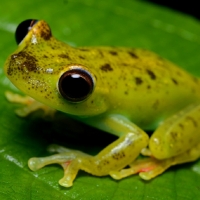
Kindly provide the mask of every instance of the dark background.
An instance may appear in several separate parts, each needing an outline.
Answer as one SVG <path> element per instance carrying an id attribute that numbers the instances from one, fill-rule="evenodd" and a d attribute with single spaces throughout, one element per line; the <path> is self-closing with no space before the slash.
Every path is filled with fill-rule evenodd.
<path id="1" fill-rule="evenodd" d="M 195 18 L 200 19 L 200 6 L 197 4 L 200 3 L 200 2 L 192 0 L 188 1 L 174 1 L 176 0 L 172 1 L 168 0 L 169 1 L 165 0 L 145 0 L 143 1 L 148 1 L 153 3 L 156 4 L 163 6 L 168 7 L 174 10 L 177 10 L 186 14 L 188 14 L 195 17 Z"/>

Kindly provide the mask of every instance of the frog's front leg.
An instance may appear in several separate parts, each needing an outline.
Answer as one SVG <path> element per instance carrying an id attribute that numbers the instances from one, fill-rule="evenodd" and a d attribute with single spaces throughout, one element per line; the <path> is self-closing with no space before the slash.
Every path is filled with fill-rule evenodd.
<path id="1" fill-rule="evenodd" d="M 25 117 L 34 112 L 38 110 L 42 110 L 44 111 L 44 115 L 45 117 L 48 116 L 53 117 L 56 111 L 56 110 L 49 107 L 39 102 L 28 96 L 23 96 L 16 93 L 13 93 L 9 91 L 6 91 L 5 94 L 6 97 L 9 102 L 14 103 L 22 104 L 23 106 L 23 107 L 16 110 L 15 111 L 16 114 L 21 117 Z"/>
<path id="2" fill-rule="evenodd" d="M 111 116 L 95 118 L 85 121 L 86 123 L 94 125 L 94 126 L 110 132 L 121 137 L 109 145 L 98 154 L 95 156 L 91 156 L 81 152 L 72 150 L 57 146 L 52 146 L 49 151 L 58 152 L 59 154 L 44 158 L 31 158 L 28 163 L 30 168 L 34 171 L 48 164 L 57 163 L 63 167 L 64 171 L 64 177 L 58 182 L 63 186 L 68 187 L 72 186 L 74 180 L 79 170 L 83 170 L 91 174 L 98 176 L 103 176 L 108 175 L 112 172 L 118 171 L 122 169 L 135 160 L 140 153 L 141 149 L 147 146 L 148 142 L 148 136 L 145 132 L 125 118 L 121 116 L 117 115 L 109 115 Z"/>
<path id="3" fill-rule="evenodd" d="M 194 105 L 188 107 L 164 121 L 153 134 L 150 139 L 149 146 L 149 151 L 142 151 L 144 155 L 152 156 L 151 157 L 135 161 L 131 164 L 129 169 L 124 169 L 115 174 L 113 174 L 113 178 L 119 179 L 136 173 L 140 173 L 141 178 L 148 180 L 162 173 L 171 166 L 174 165 L 193 161 L 197 160 L 200 156 L 200 105 Z"/>

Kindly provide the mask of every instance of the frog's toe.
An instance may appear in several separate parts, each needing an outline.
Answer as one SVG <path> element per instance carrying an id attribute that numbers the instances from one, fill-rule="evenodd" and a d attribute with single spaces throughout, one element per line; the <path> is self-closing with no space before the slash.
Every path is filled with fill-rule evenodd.
<path id="1" fill-rule="evenodd" d="M 32 100 L 34 99 L 28 96 L 23 96 L 19 94 L 11 92 L 12 91 L 6 91 L 5 94 L 6 99 L 10 102 L 13 103 L 17 103 L 27 105 L 31 104 L 34 100 Z"/>
<path id="2" fill-rule="evenodd" d="M 142 169 L 141 167 L 141 172 L 139 174 L 140 177 L 145 180 L 149 180 L 161 174 L 172 165 L 168 165 L 166 162 L 162 161 L 160 161 L 156 163 L 152 163 L 154 164 L 148 168 Z"/>
<path id="3" fill-rule="evenodd" d="M 64 187 L 71 187 L 73 185 L 73 181 L 69 180 L 68 179 L 68 178 L 63 177 L 63 178 L 59 180 L 59 184 Z"/>
<path id="4" fill-rule="evenodd" d="M 126 168 L 118 171 L 112 171 L 109 173 L 112 178 L 118 180 L 129 176 L 135 174 L 146 171 L 150 171 L 151 170 L 155 167 L 152 162 L 151 158 L 146 158 L 148 159 L 137 160 L 133 162 L 130 166 L 130 168 Z"/>
<path id="5" fill-rule="evenodd" d="M 152 158 L 146 158 L 133 162 L 130 166 L 133 171 L 140 174 L 139 175 L 140 177 L 145 180 L 149 180 L 161 174 L 162 173 L 171 166 L 171 164 L 170 159 L 160 160 L 154 159 L 156 158 L 150 157 Z"/>
<path id="6" fill-rule="evenodd" d="M 68 156 L 61 154 L 54 154 L 56 155 L 52 155 L 47 157 L 39 157 L 35 158 L 37 157 L 31 158 L 29 159 L 28 164 L 29 168 L 33 171 L 35 171 L 47 165 L 52 164 L 57 164 L 55 163 L 59 164 L 63 163 L 70 159 L 71 157 L 70 155 Z"/>
<path id="7" fill-rule="evenodd" d="M 28 164 L 29 168 L 33 171 L 36 171 L 44 166 L 43 163 L 43 159 L 41 158 L 37 158 L 33 157 L 35 158 L 30 158 L 28 162 Z"/>
<path id="8" fill-rule="evenodd" d="M 65 187 L 70 187 L 73 185 L 73 181 L 75 178 L 79 170 L 79 163 L 76 159 L 72 160 L 68 157 L 71 157 L 63 154 L 57 154 L 52 156 L 41 158 L 33 158 L 29 159 L 28 164 L 29 168 L 33 171 L 35 171 L 45 166 L 46 165 L 55 163 L 60 164 L 63 168 L 64 172 L 64 176 L 61 180 L 60 178 L 59 184 Z"/>
<path id="9" fill-rule="evenodd" d="M 64 163 L 61 164 L 61 167 L 62 165 L 64 171 L 64 175 L 62 179 L 59 180 L 59 184 L 62 186 L 67 187 L 71 187 L 73 184 L 74 179 L 75 179 L 80 168 L 79 165 L 80 163 L 76 160 L 71 160 L 73 161 L 68 161 Z"/>
<path id="10" fill-rule="evenodd" d="M 130 168 L 126 168 L 119 171 L 113 171 L 109 173 L 112 178 L 118 180 L 129 176 L 135 174 L 139 173 L 139 175 L 142 179 L 147 180 L 149 180 L 157 176 L 163 172 L 168 168 L 171 166 L 169 160 L 158 160 L 154 158 L 146 158 L 142 159 L 139 159 L 130 164 Z"/>
<path id="11" fill-rule="evenodd" d="M 121 179 L 137 173 L 137 171 L 133 168 L 129 168 L 127 169 L 123 169 L 119 171 L 111 171 L 109 174 L 112 178 L 116 180 L 120 180 Z"/>
<path id="12" fill-rule="evenodd" d="M 6 91 L 5 94 L 7 100 L 12 103 L 16 103 L 24 105 L 23 107 L 16 110 L 15 112 L 18 116 L 23 117 L 25 117 L 38 110 L 43 110 L 44 114 L 44 117 L 50 117 L 50 119 L 54 117 L 56 110 L 49 107 L 39 102 L 28 96 L 23 96 L 15 93 L 9 92 L 11 91 Z"/>
<path id="13" fill-rule="evenodd" d="M 68 148 L 66 148 L 62 146 L 54 144 L 52 144 L 48 146 L 47 151 L 50 153 L 61 153 L 73 151 L 74 150 L 72 150 Z"/>
<path id="14" fill-rule="evenodd" d="M 70 150 L 70 152 L 64 152 L 52 155 L 47 157 L 33 158 L 29 159 L 28 164 L 29 168 L 33 171 L 35 171 L 47 165 L 52 164 L 58 164 L 62 166 L 64 171 L 64 177 L 59 181 L 60 185 L 65 186 L 63 187 L 68 187 L 72 186 L 74 180 L 77 175 L 78 172 L 81 168 L 81 166 L 80 166 L 84 158 L 86 157 L 86 161 L 89 156 L 86 155 L 82 153 L 82 154 L 76 151 Z M 57 149 L 57 148 L 62 150 L 62 147 L 56 145 L 51 147 L 56 149 L 53 150 Z"/>

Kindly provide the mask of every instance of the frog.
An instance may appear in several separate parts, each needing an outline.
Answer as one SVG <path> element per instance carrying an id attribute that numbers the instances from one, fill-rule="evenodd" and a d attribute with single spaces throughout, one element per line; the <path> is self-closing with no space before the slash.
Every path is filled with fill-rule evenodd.
<path id="1" fill-rule="evenodd" d="M 173 63 L 148 50 L 128 47 L 109 47 L 105 46 L 89 47 L 73 47 L 56 39 L 52 34 L 50 27 L 44 20 L 29 19 L 20 23 L 16 30 L 16 40 L 18 44 L 17 50 L 7 58 L 4 68 L 5 74 L 12 83 L 27 96 L 7 93 L 9 101 L 23 103 L 24 107 L 19 110 L 18 115 L 26 116 L 38 109 L 42 109 L 47 113 L 61 112 L 85 124 L 114 135 L 118 138 L 95 155 L 90 155 L 80 151 L 57 145 L 50 145 L 49 150 L 53 155 L 45 157 L 33 157 L 29 159 L 28 165 L 31 170 L 35 171 L 50 164 L 60 164 L 64 171 L 64 176 L 59 181 L 60 185 L 66 187 L 72 186 L 79 170 L 84 171 L 94 176 L 109 176 L 117 180 L 137 174 L 144 180 L 150 180 L 162 174 L 171 166 L 189 162 L 196 161 L 200 156 L 200 79 Z M 153 131 L 150 136 L 147 131 Z"/>

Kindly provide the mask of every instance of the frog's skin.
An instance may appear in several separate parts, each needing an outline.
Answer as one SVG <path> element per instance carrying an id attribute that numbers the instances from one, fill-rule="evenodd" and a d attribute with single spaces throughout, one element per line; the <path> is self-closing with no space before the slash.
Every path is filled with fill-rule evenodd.
<path id="1" fill-rule="evenodd" d="M 57 154 L 43 158 L 31 158 L 28 163 L 30 169 L 34 171 L 48 164 L 57 163 L 64 168 L 64 176 L 59 182 L 62 186 L 71 187 L 79 169 L 97 176 L 109 175 L 115 179 L 120 179 L 138 173 L 143 179 L 148 180 L 160 174 L 173 165 L 193 161 L 200 157 L 200 80 L 194 77 L 172 63 L 147 50 L 129 48 L 95 47 L 74 48 L 54 38 L 46 21 L 38 21 L 31 29 L 15 51 L 7 60 L 5 64 L 5 73 L 12 83 L 22 91 L 41 103 L 38 108 L 42 107 L 42 104 L 71 115 L 78 120 L 119 137 L 116 141 L 108 146 L 95 156 L 91 156 L 81 152 L 54 145 L 50 147 L 50 152 L 57 152 Z M 63 73 L 73 69 L 80 69 L 90 75 L 94 86 L 87 98 L 77 101 L 66 99 L 59 91 L 58 81 Z M 156 130 L 150 138 L 143 130 Z M 136 159 L 140 153 L 147 156 L 144 160 Z M 11 99 L 15 101 L 15 97 L 11 95 Z M 68 88 L 74 88 L 70 84 Z"/>

